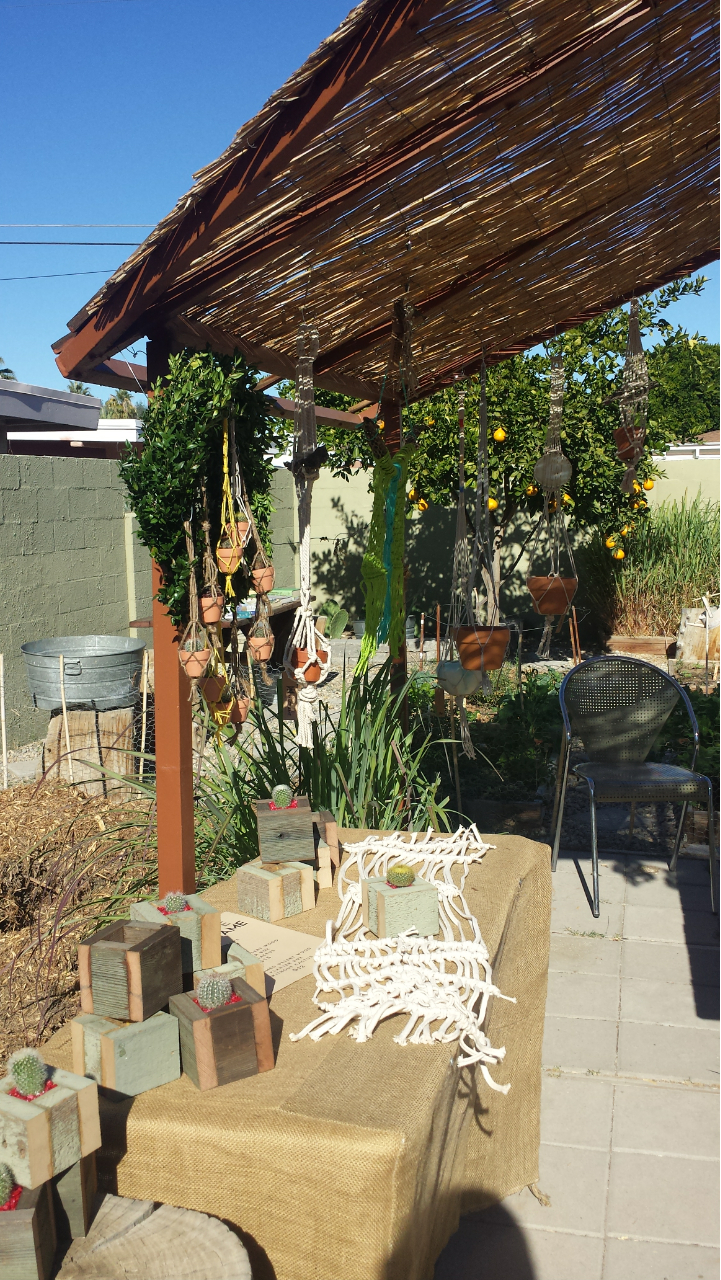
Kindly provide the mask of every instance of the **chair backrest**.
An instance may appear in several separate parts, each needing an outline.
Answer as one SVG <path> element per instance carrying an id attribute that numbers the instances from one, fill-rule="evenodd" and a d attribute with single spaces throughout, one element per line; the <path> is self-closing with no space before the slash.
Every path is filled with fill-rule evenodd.
<path id="1" fill-rule="evenodd" d="M 614 763 L 639 763 L 645 760 L 656 738 L 677 703 L 681 690 L 673 679 L 653 664 L 634 659 L 612 656 L 591 659 L 572 669 L 564 680 L 560 693 L 562 706 L 566 706 L 573 733 L 581 738 L 590 760 Z"/>

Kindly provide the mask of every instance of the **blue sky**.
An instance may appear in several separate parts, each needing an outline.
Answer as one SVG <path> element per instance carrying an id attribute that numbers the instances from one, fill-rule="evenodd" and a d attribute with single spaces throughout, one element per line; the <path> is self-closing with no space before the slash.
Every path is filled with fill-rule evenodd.
<path id="1" fill-rule="evenodd" d="M 14 245 L 0 245 L 0 354 L 22 382 L 64 387 L 49 344 L 66 332 L 66 322 L 131 251 L 129 247 L 18 246 L 19 239 L 139 241 L 190 186 L 193 172 L 218 156 L 238 129 L 348 12 L 351 0 L 201 0 L 6 0 L 0 0 L 4 55 L 0 92 L 2 127 L 2 182 L 0 186 L 0 224 L 149 224 L 107 227 L 0 226 L 0 240 L 12 240 Z M 710 281 L 701 299 L 683 300 L 666 313 L 669 320 L 719 340 L 718 263 L 704 270 Z M 40 279 L 3 279 L 95 270 L 99 273 Z"/>

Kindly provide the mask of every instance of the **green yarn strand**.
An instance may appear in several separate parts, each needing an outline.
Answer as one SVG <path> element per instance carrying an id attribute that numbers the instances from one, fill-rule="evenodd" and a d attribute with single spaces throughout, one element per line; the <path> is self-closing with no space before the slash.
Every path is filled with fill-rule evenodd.
<path id="1" fill-rule="evenodd" d="M 404 638 L 405 623 L 403 599 L 403 567 L 405 536 L 405 496 L 408 462 L 415 443 L 409 442 L 392 457 L 385 455 L 376 461 L 373 480 L 374 499 L 367 549 L 361 569 L 366 605 L 366 626 L 355 674 L 365 673 L 379 642 L 387 596 L 389 601 L 387 632 L 392 656 L 397 657 Z M 385 564 L 387 532 L 390 533 L 390 574 Z M 393 486 L 395 501 L 391 507 L 390 491 Z"/>

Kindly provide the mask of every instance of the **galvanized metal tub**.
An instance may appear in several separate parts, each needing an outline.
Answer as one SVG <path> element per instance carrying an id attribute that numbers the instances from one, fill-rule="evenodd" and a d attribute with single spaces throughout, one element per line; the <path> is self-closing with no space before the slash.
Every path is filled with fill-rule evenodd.
<path id="1" fill-rule="evenodd" d="M 144 642 L 135 638 L 98 635 L 55 638 L 25 643 L 20 647 L 25 659 L 30 691 L 35 707 L 46 710 L 61 710 L 60 654 L 64 659 L 64 677 L 66 706 L 73 709 L 91 709 L 102 711 L 132 706 L 139 698 Z"/>

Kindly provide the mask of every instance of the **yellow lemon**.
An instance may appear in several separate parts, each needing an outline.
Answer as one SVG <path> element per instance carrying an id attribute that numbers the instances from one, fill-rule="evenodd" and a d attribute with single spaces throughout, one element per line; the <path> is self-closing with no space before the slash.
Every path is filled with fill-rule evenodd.
<path id="1" fill-rule="evenodd" d="M 526 488 L 525 492 L 527 496 L 532 497 L 538 495 L 538 487 L 534 484 L 529 484 Z"/>
<path id="2" fill-rule="evenodd" d="M 616 548 L 612 553 L 613 558 L 619 560 L 625 558 L 625 551 L 621 548 Z"/>
<path id="3" fill-rule="evenodd" d="M 564 493 L 562 496 L 562 500 L 564 504 L 572 504 L 573 500 L 570 494 Z"/>
<path id="4" fill-rule="evenodd" d="M 491 511 L 498 509 L 498 502 L 494 497 L 489 497 L 488 502 L 488 509 Z"/>
<path id="5" fill-rule="evenodd" d="M 626 525 L 620 530 L 620 536 L 626 536 L 629 532 L 629 527 L 630 526 Z"/>
<path id="6" fill-rule="evenodd" d="M 414 488 L 412 488 L 409 493 L 408 496 L 410 502 L 416 502 L 419 496 L 417 490 Z"/>
<path id="7" fill-rule="evenodd" d="M 493 433 L 493 439 L 499 443 L 504 441 L 506 437 L 506 432 L 502 427 L 498 427 Z"/>
<path id="8" fill-rule="evenodd" d="M 418 503 L 418 510 L 422 512 L 426 511 L 428 508 L 428 503 L 425 499 L 421 498 Z"/>
<path id="9" fill-rule="evenodd" d="M 610 549 L 616 545 L 616 541 L 614 536 L 607 536 L 605 543 L 606 547 Z"/>
<path id="10" fill-rule="evenodd" d="M 639 480 L 634 480 L 633 483 L 633 490 L 637 493 L 641 491 L 641 484 L 637 481 Z"/>
<path id="11" fill-rule="evenodd" d="M 429 417 L 424 420 L 424 424 L 427 426 L 431 426 L 435 424 L 435 419 Z"/>
<path id="12" fill-rule="evenodd" d="M 379 431 L 383 431 L 385 426 L 384 420 L 379 420 L 377 424 L 378 429 Z"/>
<path id="13" fill-rule="evenodd" d="M 650 492 L 654 487 L 654 481 L 651 479 L 646 479 L 643 483 L 643 489 Z"/>

